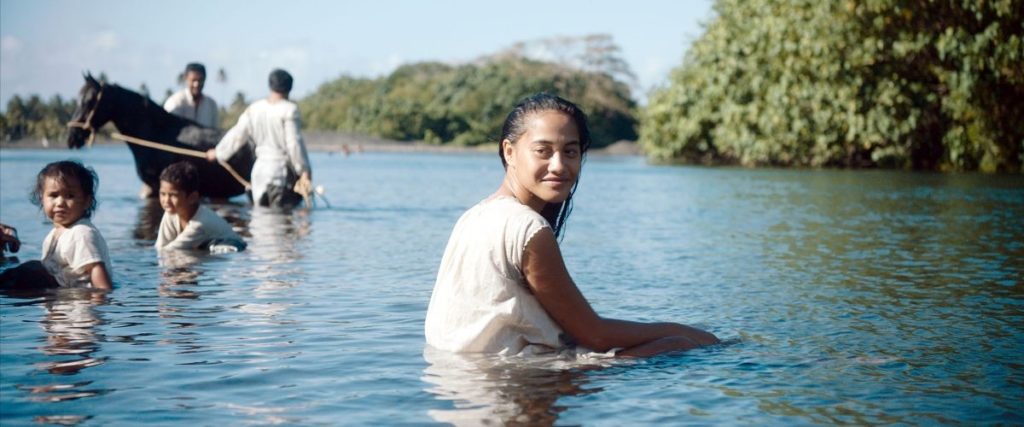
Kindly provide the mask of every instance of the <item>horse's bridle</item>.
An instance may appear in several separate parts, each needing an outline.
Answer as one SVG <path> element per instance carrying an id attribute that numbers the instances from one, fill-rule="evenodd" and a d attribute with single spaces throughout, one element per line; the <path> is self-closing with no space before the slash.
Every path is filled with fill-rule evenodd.
<path id="1" fill-rule="evenodd" d="M 92 119 L 99 107 L 99 103 L 102 98 L 105 87 L 105 84 L 101 84 L 95 101 L 93 107 L 86 117 L 84 121 L 80 122 L 74 121 L 70 121 L 65 125 L 70 128 L 80 128 L 89 132 L 90 134 L 87 145 L 91 147 L 95 138 L 96 130 L 92 124 Z"/>

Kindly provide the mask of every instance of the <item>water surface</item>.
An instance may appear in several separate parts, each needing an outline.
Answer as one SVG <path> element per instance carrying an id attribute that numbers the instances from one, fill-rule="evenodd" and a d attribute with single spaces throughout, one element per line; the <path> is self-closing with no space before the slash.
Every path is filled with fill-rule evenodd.
<path id="1" fill-rule="evenodd" d="M 100 173 L 99 206 L 93 220 L 109 244 L 117 289 L 106 296 L 71 290 L 33 298 L 0 296 L 0 424 L 46 423 L 93 425 L 182 424 L 211 425 L 288 424 L 311 425 L 528 423 L 570 425 L 750 424 L 1024 424 L 1024 314 L 1024 183 L 1020 177 L 868 171 L 749 170 L 651 166 L 634 157 L 593 157 L 588 160 L 562 247 L 571 273 L 600 315 L 640 320 L 670 320 L 701 325 L 735 344 L 638 361 L 573 366 L 550 360 L 514 361 L 424 352 L 422 321 L 448 233 L 461 212 L 495 190 L 502 173 L 495 154 L 360 154 L 349 157 L 312 152 L 315 182 L 325 186 L 331 206 L 285 214 L 246 207 L 243 197 L 213 206 L 237 226 L 250 246 L 244 253 L 159 258 L 151 247 L 160 209 L 136 199 L 139 183 L 126 147 L 106 146 L 84 151 L 0 150 L 0 221 L 16 226 L 24 242 L 20 260 L 36 258 L 49 225 L 27 197 L 36 172 L 48 162 L 74 156 Z"/>

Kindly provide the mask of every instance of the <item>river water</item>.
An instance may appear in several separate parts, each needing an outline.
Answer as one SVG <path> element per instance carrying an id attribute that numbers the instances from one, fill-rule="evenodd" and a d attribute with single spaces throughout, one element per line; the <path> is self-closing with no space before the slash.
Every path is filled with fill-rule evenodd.
<path id="1" fill-rule="evenodd" d="M 463 211 L 495 190 L 501 177 L 500 162 L 493 154 L 360 153 L 349 157 L 312 152 L 315 182 L 324 185 L 331 205 L 287 214 L 250 209 L 241 198 L 213 206 L 239 229 L 250 246 L 244 253 L 159 258 L 151 246 L 159 210 L 137 199 L 139 183 L 127 148 L 105 145 L 85 151 L 0 150 L 0 221 L 16 226 L 23 241 L 20 261 L 36 258 L 50 225 L 27 197 L 35 175 L 49 161 L 76 157 L 99 172 L 99 206 L 93 220 L 110 245 L 116 290 L 105 296 L 69 290 L 38 297 L 0 296 L 0 424 L 128 425 L 151 424 L 240 425 L 519 424 L 566 425 L 1020 424 L 1024 422 L 1024 185 L 1022 177 L 873 171 L 762 170 L 651 166 L 638 157 L 591 157 L 587 162 L 562 247 L 570 272 L 600 315 L 637 320 L 669 320 L 702 326 L 730 342 L 726 345 L 651 359 L 584 365 L 547 360 L 506 360 L 425 352 L 422 325 L 437 266 L 452 225 Z"/>

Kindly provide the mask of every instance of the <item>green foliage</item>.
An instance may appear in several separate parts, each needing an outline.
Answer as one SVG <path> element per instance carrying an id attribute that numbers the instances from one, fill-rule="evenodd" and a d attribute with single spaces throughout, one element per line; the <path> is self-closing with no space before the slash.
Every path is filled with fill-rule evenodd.
<path id="1" fill-rule="evenodd" d="M 230 105 L 226 106 L 221 105 L 218 112 L 218 127 L 221 129 L 229 129 L 237 123 L 238 119 L 247 107 L 249 102 L 245 99 L 245 95 L 241 92 L 237 92 Z M 221 68 L 220 73 L 225 72 Z"/>
<path id="2" fill-rule="evenodd" d="M 65 131 L 67 122 L 71 119 L 76 107 L 75 100 L 65 100 L 57 94 L 45 103 L 39 96 L 33 95 L 26 100 L 16 94 L 8 101 L 5 112 L 0 118 L 0 137 L 5 141 L 19 140 L 24 138 L 51 139 L 59 139 Z"/>
<path id="3" fill-rule="evenodd" d="M 622 139 L 636 139 L 635 105 L 628 85 L 601 71 L 584 71 L 575 67 L 530 59 L 520 55 L 506 52 L 471 64 L 456 65 L 428 62 L 404 65 L 385 77 L 374 79 L 356 78 L 344 76 L 323 85 L 315 93 L 300 101 L 305 126 L 310 129 L 356 132 L 399 140 L 420 140 L 436 144 L 474 145 L 498 141 L 504 117 L 518 101 L 528 95 L 543 91 L 554 93 L 576 102 L 590 114 L 595 145 L 606 145 Z M 615 53 L 606 49 L 601 54 Z"/>
<path id="4" fill-rule="evenodd" d="M 886 166 L 949 170 L 1022 171 L 1024 156 L 1024 39 L 1022 9 L 1018 1 L 848 0 L 844 2 L 803 0 L 719 0 L 715 6 L 717 16 L 689 51 L 682 65 L 672 72 L 669 85 L 653 92 L 641 117 L 640 140 L 653 159 L 750 165 L 845 166 L 854 167 Z"/>

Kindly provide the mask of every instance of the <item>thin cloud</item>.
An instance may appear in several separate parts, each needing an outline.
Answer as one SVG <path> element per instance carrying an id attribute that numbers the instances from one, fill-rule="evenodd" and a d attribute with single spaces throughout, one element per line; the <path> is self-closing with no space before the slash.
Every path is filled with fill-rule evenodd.
<path id="1" fill-rule="evenodd" d="M 9 35 L 4 36 L 0 37 L 0 52 L 7 54 L 16 54 L 21 51 L 22 51 L 24 44 L 21 40 L 16 37 Z"/>
<path id="2" fill-rule="evenodd" d="M 111 30 L 106 30 L 95 34 L 92 39 L 92 47 L 98 51 L 103 52 L 109 52 L 114 50 L 120 46 L 120 40 L 117 34 Z"/>

